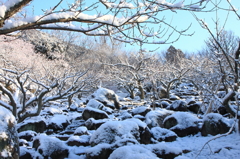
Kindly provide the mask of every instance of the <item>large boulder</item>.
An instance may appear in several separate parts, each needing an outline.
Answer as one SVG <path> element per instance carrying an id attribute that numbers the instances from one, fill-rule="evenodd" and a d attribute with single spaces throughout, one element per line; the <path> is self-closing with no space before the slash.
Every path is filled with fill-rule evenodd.
<path id="1" fill-rule="evenodd" d="M 104 104 L 104 105 L 113 109 L 116 108 L 116 109 L 120 109 L 120 105 L 118 97 L 115 93 L 114 91 L 104 88 L 100 88 L 94 92 L 89 98 L 89 100 L 92 99 L 94 99 Z"/>
<path id="2" fill-rule="evenodd" d="M 165 118 L 173 113 L 173 111 L 170 111 L 165 109 L 161 109 L 159 110 L 151 111 L 146 114 L 145 118 L 145 122 L 148 126 L 149 128 L 156 127 L 156 126 L 163 127 L 163 122 Z"/>
<path id="3" fill-rule="evenodd" d="M 187 107 L 187 103 L 185 101 L 179 100 L 174 101 L 171 105 L 170 104 L 167 108 L 167 109 L 175 111 L 184 111 L 184 112 L 188 111 Z"/>
<path id="4" fill-rule="evenodd" d="M 136 114 L 144 116 L 149 112 L 152 110 L 148 107 L 144 106 L 140 106 L 138 107 L 133 109 L 132 112 L 133 115 L 138 115 Z"/>
<path id="5" fill-rule="evenodd" d="M 89 119 L 89 118 L 93 118 L 97 120 L 100 119 L 102 119 L 109 118 L 107 113 L 101 110 L 90 107 L 86 107 L 83 111 L 82 116 L 85 121 Z"/>
<path id="6" fill-rule="evenodd" d="M 157 127 L 153 127 L 151 130 L 151 131 L 153 138 L 159 142 L 165 141 L 166 142 L 170 142 L 175 141 L 178 136 L 177 135 L 177 134 L 170 130 L 163 128 Z"/>
<path id="7" fill-rule="evenodd" d="M 90 99 L 87 104 L 86 107 L 89 107 L 102 110 L 109 114 L 112 114 L 113 113 L 113 109 L 110 108 L 105 106 L 104 104 L 94 99 Z"/>
<path id="8" fill-rule="evenodd" d="M 34 138 L 33 144 L 33 148 L 43 156 L 45 157 L 43 158 L 48 158 L 50 157 L 52 159 L 62 159 L 67 158 L 69 154 L 69 150 L 67 145 L 65 145 L 65 143 L 57 138 L 48 136 L 44 134 L 42 134 Z"/>
<path id="9" fill-rule="evenodd" d="M 86 126 L 88 130 L 96 130 L 103 124 L 108 121 L 110 120 L 108 119 L 103 119 L 95 120 L 94 118 L 90 118 L 85 122 L 85 126 Z"/>
<path id="10" fill-rule="evenodd" d="M 90 135 L 89 137 L 89 135 L 85 135 L 77 136 L 74 135 L 72 136 L 66 141 L 67 145 L 72 146 L 89 146 Z"/>
<path id="11" fill-rule="evenodd" d="M 146 148 L 142 147 L 144 146 L 136 145 L 131 145 L 129 146 L 124 146 L 120 147 L 113 151 L 111 155 L 110 154 L 109 159 L 131 159 L 135 158 L 138 159 L 136 158 L 147 159 L 158 159 L 158 157 L 152 152 Z"/>
<path id="12" fill-rule="evenodd" d="M 42 133 L 46 130 L 47 126 L 45 119 L 44 119 L 41 117 L 32 117 L 31 120 L 27 121 L 23 121 L 22 123 L 18 124 L 18 132 L 26 131 L 29 130 L 34 131 L 38 133 Z"/>
<path id="13" fill-rule="evenodd" d="M 187 104 L 187 109 L 196 114 L 199 113 L 201 105 L 200 103 L 193 103 L 188 105 Z"/>
<path id="14" fill-rule="evenodd" d="M 20 132 L 19 135 L 18 133 L 19 139 L 23 139 L 27 141 L 32 141 L 35 136 L 37 136 L 37 133 L 34 131 L 29 130 L 27 131 Z"/>
<path id="15" fill-rule="evenodd" d="M 203 120 L 203 124 L 201 132 L 202 136 L 206 136 L 210 134 L 211 135 L 223 134 L 228 132 L 231 127 L 231 120 L 228 119 L 223 117 L 222 115 L 215 113 L 210 113 L 205 116 Z"/>
<path id="16" fill-rule="evenodd" d="M 15 118 L 10 111 L 5 108 L 1 106 L 0 107 L 0 158 L 3 159 L 18 159 L 19 157 L 19 149 L 18 140 L 18 136 L 16 128 L 16 122 Z"/>
<path id="17" fill-rule="evenodd" d="M 53 129 L 54 131 L 63 130 L 70 124 L 69 120 L 68 120 L 66 115 L 57 114 L 55 115 L 51 118 L 49 119 L 48 124 L 48 129 Z"/>
<path id="18" fill-rule="evenodd" d="M 139 127 L 137 123 L 133 121 L 108 121 L 100 126 L 92 135 L 90 140 L 90 144 L 93 146 L 103 143 L 112 144 L 116 142 L 118 140 L 126 138 L 134 139 L 138 141 L 140 141 L 140 138 Z"/>
<path id="19" fill-rule="evenodd" d="M 130 118 L 132 119 L 127 119 L 124 121 L 131 121 L 135 122 L 138 126 L 139 127 L 140 139 L 140 143 L 143 144 L 150 144 L 151 140 L 151 137 L 152 135 L 146 123 L 142 122 L 140 119 L 134 118 Z"/>
<path id="20" fill-rule="evenodd" d="M 182 154 L 182 149 L 178 147 L 168 146 L 166 145 L 168 144 L 163 143 L 160 143 L 156 144 L 151 144 L 146 146 L 146 148 L 150 150 L 153 153 L 157 155 L 157 157 L 164 159 L 173 159 L 178 156 Z"/>
<path id="21" fill-rule="evenodd" d="M 164 127 L 165 128 L 169 129 L 175 132 L 179 137 L 183 137 L 185 136 L 197 134 L 199 131 L 199 120 L 197 117 L 190 113 L 186 112 L 177 112 L 165 118 L 163 123 Z"/>
<path id="22" fill-rule="evenodd" d="M 111 153 L 116 149 L 120 147 L 128 145 L 132 145 L 139 144 L 139 142 L 133 139 L 125 138 L 126 139 L 121 139 L 117 141 L 113 144 L 109 144 L 105 143 L 99 144 L 93 147 L 89 148 L 85 151 L 86 153 L 87 159 L 108 159 Z"/>

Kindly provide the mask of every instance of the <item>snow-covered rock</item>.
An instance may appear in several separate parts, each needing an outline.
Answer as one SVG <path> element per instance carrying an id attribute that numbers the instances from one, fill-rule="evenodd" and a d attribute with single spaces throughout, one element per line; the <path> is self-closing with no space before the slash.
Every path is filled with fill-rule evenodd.
<path id="1" fill-rule="evenodd" d="M 172 146 L 171 147 L 164 143 L 157 143 L 159 144 L 154 144 L 146 145 L 145 147 L 155 154 L 158 156 L 156 157 L 167 159 L 172 159 L 182 154 L 182 149 L 178 147 Z"/>
<path id="2" fill-rule="evenodd" d="M 86 107 L 83 111 L 82 116 L 85 121 L 89 119 L 89 118 L 93 118 L 97 120 L 98 119 L 100 119 L 109 118 L 107 113 L 101 110 L 94 108 L 90 107 Z"/>
<path id="3" fill-rule="evenodd" d="M 113 151 L 113 152 L 109 157 L 109 159 L 131 159 L 135 158 L 144 159 L 158 159 L 158 157 L 153 153 L 149 150 L 139 145 L 132 145 L 130 146 L 124 146 L 117 149 Z"/>
<path id="4" fill-rule="evenodd" d="M 150 112 L 146 114 L 145 119 L 146 117 L 145 122 L 148 126 L 150 128 L 157 126 L 162 127 L 163 127 L 163 122 L 165 118 L 173 113 L 174 112 L 169 110 L 163 109 L 158 109 L 160 110 L 150 111 Z"/>
<path id="5" fill-rule="evenodd" d="M 197 102 L 190 104 L 187 105 L 187 109 L 196 114 L 199 113 L 201 105 L 200 103 L 195 103 Z"/>
<path id="6" fill-rule="evenodd" d="M 84 126 L 82 126 L 78 127 L 74 132 L 74 135 L 79 135 L 77 136 L 84 135 L 89 135 L 88 129 Z"/>
<path id="7" fill-rule="evenodd" d="M 31 117 L 31 119 L 23 121 L 23 122 L 17 125 L 18 129 L 18 133 L 19 132 L 30 130 L 34 131 L 38 133 L 42 133 L 46 130 L 47 126 L 46 121 L 43 117 L 39 116 L 35 117 Z"/>
<path id="8" fill-rule="evenodd" d="M 65 129 L 70 123 L 66 115 L 58 114 L 56 115 L 55 115 L 51 118 L 49 119 L 48 124 L 48 129 L 53 129 L 54 131 L 61 130 Z"/>
<path id="9" fill-rule="evenodd" d="M 68 146 L 62 141 L 57 138 L 48 136 L 45 134 L 40 134 L 40 135 L 34 138 L 33 147 L 38 152 L 45 158 L 47 158 L 51 157 L 53 159 L 63 159 L 68 157 L 69 151 Z"/>
<path id="10" fill-rule="evenodd" d="M 221 115 L 216 113 L 210 113 L 206 115 L 203 120 L 203 124 L 202 128 L 201 133 L 203 136 L 206 136 L 210 134 L 210 135 L 214 135 L 226 133 L 228 132 L 232 125 L 232 120 L 225 118 Z"/>
<path id="11" fill-rule="evenodd" d="M 90 140 L 90 144 L 93 146 L 102 143 L 106 143 L 111 144 L 117 141 L 118 140 L 126 138 L 134 139 L 138 141 L 140 140 L 140 138 L 139 127 L 137 123 L 132 121 L 108 121 L 100 126 L 92 135 Z"/>
<path id="12" fill-rule="evenodd" d="M 160 142 L 162 141 L 169 142 L 175 141 L 178 136 L 177 135 L 177 134 L 170 130 L 163 128 L 157 127 L 153 127 L 151 130 L 152 135 L 154 139 Z"/>
<path id="13" fill-rule="evenodd" d="M 120 147 L 139 144 L 139 142 L 133 139 L 127 138 L 123 139 L 121 139 L 116 141 L 115 143 L 111 144 L 104 143 L 100 144 L 97 145 L 86 150 L 86 155 L 88 159 L 97 159 L 95 158 L 104 159 L 108 159 L 111 153 L 115 150 Z"/>
<path id="14" fill-rule="evenodd" d="M 73 135 L 75 136 L 72 136 L 68 139 L 66 143 L 68 144 L 66 145 L 73 146 L 89 146 L 89 144 L 90 136 L 88 135 L 83 135 L 79 136 Z"/>
<path id="15" fill-rule="evenodd" d="M 190 113 L 186 112 L 177 112 L 165 118 L 163 122 L 164 128 L 165 128 L 169 129 L 173 131 L 180 137 L 191 135 L 193 135 L 199 132 L 199 126 L 198 124 L 199 120 L 197 117 Z"/>
<path id="16" fill-rule="evenodd" d="M 0 107 L 0 158 L 3 159 L 11 159 L 9 158 L 17 159 L 19 156 L 18 135 L 16 129 L 16 122 L 15 118 L 10 111 L 5 108 L 1 106 Z"/>
<path id="17" fill-rule="evenodd" d="M 35 136 L 37 136 L 37 133 L 35 131 L 27 130 L 29 131 L 24 131 L 19 133 L 18 135 L 19 139 L 24 139 L 28 141 L 32 141 Z"/>
<path id="18" fill-rule="evenodd" d="M 89 97 L 89 101 L 90 99 L 94 99 L 104 104 L 104 105 L 113 109 L 116 108 L 116 109 L 120 109 L 120 104 L 118 98 L 118 97 L 115 93 L 114 91 L 104 88 L 100 88 L 98 89 Z"/>
<path id="19" fill-rule="evenodd" d="M 185 101 L 179 100 L 174 101 L 171 105 L 170 104 L 167 108 L 167 109 L 175 111 L 188 111 L 187 107 L 187 103 Z"/>
<path id="20" fill-rule="evenodd" d="M 138 107 L 133 109 L 132 112 L 133 115 L 137 115 L 138 114 L 144 116 L 149 112 L 152 110 L 148 107 L 146 106 L 140 106 Z"/>
<path id="21" fill-rule="evenodd" d="M 136 125 L 137 123 L 139 127 L 140 139 L 140 143 L 143 144 L 149 144 L 151 141 L 151 135 L 152 135 L 146 123 L 142 122 L 140 119 L 134 118 L 130 118 L 132 119 L 127 119 L 124 121 L 132 121 L 136 123 Z"/>
<path id="22" fill-rule="evenodd" d="M 88 130 L 95 130 L 99 128 L 100 126 L 110 120 L 108 119 L 103 119 L 95 120 L 94 118 L 90 118 L 85 122 L 85 126 L 86 126 Z"/>

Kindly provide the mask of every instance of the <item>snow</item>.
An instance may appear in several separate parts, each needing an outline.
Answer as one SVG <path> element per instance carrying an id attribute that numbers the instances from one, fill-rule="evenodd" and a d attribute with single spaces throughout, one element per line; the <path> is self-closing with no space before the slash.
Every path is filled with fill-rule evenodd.
<path id="1" fill-rule="evenodd" d="M 134 9 L 135 8 L 133 4 L 125 2 L 122 2 L 118 4 L 114 3 L 110 3 L 110 2 L 103 0 L 105 1 L 101 1 L 109 8 L 125 8 Z"/>
<path id="2" fill-rule="evenodd" d="M 169 146 L 174 146 L 181 147 L 182 150 L 190 150 L 190 152 L 182 155 L 182 156 L 190 158 L 205 159 L 238 159 L 240 155 L 239 147 L 240 139 L 240 135 L 235 133 L 234 133 L 227 136 L 222 137 L 212 141 L 207 145 L 204 148 L 203 147 L 206 142 L 215 137 L 210 136 L 206 137 L 204 137 L 200 136 L 199 134 L 194 136 L 188 137 L 177 138 L 177 140 L 173 142 L 169 142 L 165 144 Z M 203 150 L 201 152 L 199 151 L 203 148 Z M 220 151 L 220 152 L 217 151 L 221 150 Z"/>
<path id="3" fill-rule="evenodd" d="M 158 157 L 153 153 L 149 150 L 139 145 L 133 145 L 131 146 L 124 146 L 117 149 L 113 151 L 113 152 L 109 157 L 109 159 L 135 159 L 133 158 L 142 159 L 158 159 Z"/>
<path id="4" fill-rule="evenodd" d="M 90 136 L 88 135 L 82 135 L 80 136 L 72 136 L 67 140 L 68 142 L 71 141 L 75 141 L 84 142 L 88 142 L 90 138 Z"/>
<path id="5" fill-rule="evenodd" d="M 62 114 L 63 112 L 61 109 L 52 107 L 49 107 L 44 110 L 44 111 L 51 114 Z"/>

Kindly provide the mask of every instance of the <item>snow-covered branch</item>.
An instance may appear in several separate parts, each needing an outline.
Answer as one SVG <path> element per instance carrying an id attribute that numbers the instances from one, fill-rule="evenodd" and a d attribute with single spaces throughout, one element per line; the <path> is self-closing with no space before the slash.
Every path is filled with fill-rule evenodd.
<path id="1" fill-rule="evenodd" d="M 176 32 L 179 36 L 176 40 L 182 35 L 192 35 L 184 33 L 189 29 L 178 30 L 167 21 L 158 18 L 158 15 L 164 11 L 170 10 L 173 12 L 177 12 L 177 10 L 204 11 L 206 4 L 202 5 L 203 0 L 197 0 L 196 1 L 186 5 L 184 1 L 174 2 L 169 2 L 160 0 L 156 1 L 150 0 L 143 0 L 140 2 L 131 0 L 127 2 L 122 0 L 111 1 L 103 0 L 98 0 L 91 2 L 90 6 L 85 5 L 82 1 L 77 1 L 67 7 L 63 7 L 63 0 L 60 1 L 48 10 L 44 11 L 44 15 L 35 15 L 32 17 L 28 16 L 15 18 L 17 14 L 33 0 L 9 0 L 0 6 L 0 34 L 9 34 L 18 31 L 30 29 L 41 29 L 64 30 L 80 32 L 90 36 L 110 36 L 117 40 L 130 43 L 139 42 L 152 44 L 167 43 L 167 39 L 172 35 L 172 32 Z M 171 30 L 166 40 L 162 40 L 162 36 L 165 35 L 164 30 Z M 167 29 L 160 29 L 159 24 L 165 25 Z M 103 11 L 100 7 L 105 5 L 106 9 Z M 149 23 L 154 25 L 150 27 L 145 25 Z M 145 32 L 141 29 L 144 28 Z M 153 38 L 150 40 L 146 39 Z"/>

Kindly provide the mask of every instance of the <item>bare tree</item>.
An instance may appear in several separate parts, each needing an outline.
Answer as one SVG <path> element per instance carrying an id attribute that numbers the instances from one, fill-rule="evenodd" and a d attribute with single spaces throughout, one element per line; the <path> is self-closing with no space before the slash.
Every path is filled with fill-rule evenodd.
<path id="1" fill-rule="evenodd" d="M 239 94 L 239 64 L 240 46 L 240 42 L 238 37 L 234 36 L 232 32 L 228 32 L 224 30 L 225 24 L 227 23 L 228 15 L 225 20 L 223 18 L 223 25 L 220 24 L 220 19 L 218 13 L 219 10 L 222 9 L 219 5 L 219 3 L 214 3 L 217 7 L 215 20 L 213 20 L 215 27 L 214 29 L 210 28 L 204 20 L 200 19 L 195 15 L 194 16 L 201 26 L 209 32 L 210 36 L 209 40 L 207 42 L 208 49 L 208 53 L 211 54 L 211 60 L 214 64 L 213 72 L 208 78 L 213 80 L 209 80 L 213 86 L 211 90 L 205 89 L 212 96 L 210 104 L 206 113 L 212 112 L 212 102 L 217 101 L 224 106 L 225 106 L 229 113 L 236 116 L 239 105 L 238 101 L 231 102 L 234 98 L 238 98 Z M 225 94 L 220 98 L 217 94 L 219 90 L 220 86 L 224 88 Z M 230 1 L 226 1 L 230 4 L 230 10 L 226 10 L 229 12 L 234 11 L 232 12 L 237 13 Z"/>
<path id="2" fill-rule="evenodd" d="M 64 75 L 58 78 L 57 76 L 52 76 L 50 72 L 44 77 L 39 78 L 33 73 L 31 73 L 31 70 L 11 70 L 2 68 L 0 75 L 0 90 L 3 94 L 0 101 L 0 105 L 10 110 L 19 122 L 21 122 L 27 118 L 39 115 L 43 107 L 47 102 L 62 99 L 66 99 L 84 90 L 92 81 L 89 75 L 87 75 L 87 70 L 82 72 L 77 72 L 73 73 L 73 70 L 69 71 L 70 72 L 65 71 Z M 82 76 L 86 76 L 85 78 Z"/>
<path id="3" fill-rule="evenodd" d="M 43 15 L 37 15 L 32 17 L 28 14 L 20 14 L 22 9 L 28 7 L 26 6 L 35 0 L 9 0 L 0 5 L 0 34 L 9 34 L 18 31 L 31 29 L 64 30 L 80 32 L 89 36 L 111 36 L 113 39 L 129 43 L 133 43 L 137 42 L 141 43 L 158 44 L 164 44 L 178 40 L 183 35 L 189 35 L 185 32 L 189 29 L 177 30 L 176 27 L 167 22 L 164 17 L 159 17 L 159 15 L 168 10 L 175 12 L 179 10 L 185 10 L 197 12 L 206 10 L 207 1 L 203 0 L 196 0 L 188 3 L 184 1 L 176 2 L 173 0 L 169 0 L 169 2 L 164 1 L 142 0 L 137 1 L 113 0 L 115 1 L 100 0 L 92 1 L 89 5 L 83 0 L 76 0 L 65 8 L 64 4 L 65 0 L 61 0 L 53 6 L 49 6 L 50 9 L 46 10 Z M 180 35 L 174 40 L 169 41 L 171 36 L 174 32 Z M 105 7 L 105 9 L 100 11 L 100 7 Z M 90 15 L 90 12 L 94 12 L 95 15 Z M 164 35 L 166 39 L 162 39 Z M 155 40 L 148 40 L 152 38 Z"/>

